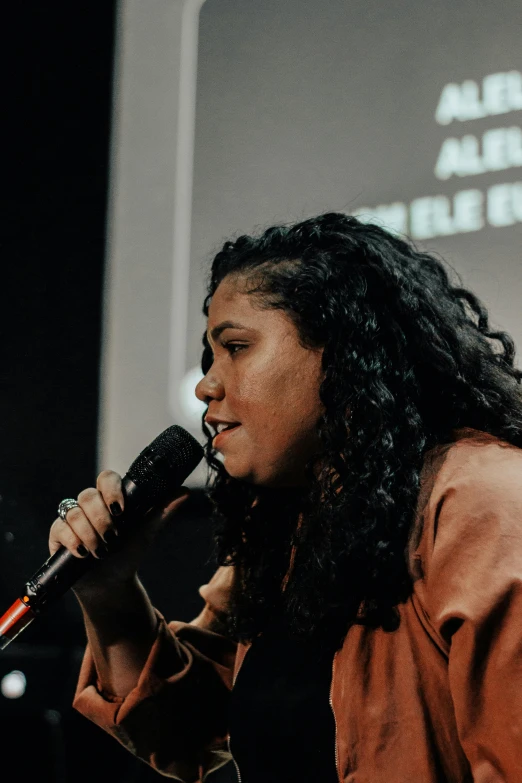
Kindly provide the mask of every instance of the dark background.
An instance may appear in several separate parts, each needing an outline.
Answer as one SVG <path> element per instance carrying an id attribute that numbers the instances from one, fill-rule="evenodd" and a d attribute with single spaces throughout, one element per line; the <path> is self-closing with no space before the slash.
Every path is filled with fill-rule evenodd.
<path id="1" fill-rule="evenodd" d="M 60 498 L 74 496 L 95 480 L 102 295 L 106 222 L 115 7 L 113 0 L 96 3 L 28 3 L 13 5 L 4 17 L 3 46 L 4 205 L 2 227 L 2 270 L 7 279 L 3 309 L 3 358 L 0 493 L 0 616 L 20 593 L 23 584 L 47 557 L 47 536 Z M 10 759 L 9 780 L 26 783 L 38 775 L 39 782 L 92 781 L 94 776 L 119 783 L 160 778 L 70 707 L 84 643 L 83 625 L 74 597 L 70 594 L 35 622 L 0 655 L 0 679 L 13 668 L 25 672 L 28 690 L 18 701 L 0 697 L 0 748 Z M 213 573 L 208 508 L 201 492 L 195 490 L 175 526 L 164 532 L 153 557 L 143 568 L 142 577 L 156 605 L 167 617 L 190 621 L 203 605 L 196 589 Z M 213 779 L 229 779 L 225 770 Z"/>

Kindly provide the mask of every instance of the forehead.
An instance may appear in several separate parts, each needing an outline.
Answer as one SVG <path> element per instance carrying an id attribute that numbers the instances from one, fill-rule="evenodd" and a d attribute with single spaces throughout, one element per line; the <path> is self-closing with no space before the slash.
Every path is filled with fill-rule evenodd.
<path id="1" fill-rule="evenodd" d="M 215 339 L 224 328 L 243 328 L 259 332 L 274 328 L 292 329 L 293 325 L 287 315 L 281 310 L 269 309 L 261 307 L 259 300 L 255 295 L 244 292 L 242 281 L 231 278 L 225 278 L 218 286 L 210 302 L 207 327 L 207 336 L 211 339 Z"/>
<path id="2" fill-rule="evenodd" d="M 239 321 L 240 315 L 252 319 L 266 311 L 261 310 L 256 300 L 255 296 L 245 293 L 241 281 L 231 278 L 225 278 L 218 286 L 212 297 L 209 307 L 208 322 L 209 328 L 219 321 L 226 319 Z"/>

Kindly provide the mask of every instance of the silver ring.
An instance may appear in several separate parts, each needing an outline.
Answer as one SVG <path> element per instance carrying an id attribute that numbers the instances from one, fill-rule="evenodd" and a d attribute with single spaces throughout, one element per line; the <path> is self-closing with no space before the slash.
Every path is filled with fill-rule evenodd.
<path id="1" fill-rule="evenodd" d="M 66 516 L 68 511 L 75 507 L 79 506 L 77 500 L 70 498 L 66 498 L 59 503 L 58 509 L 58 513 L 60 517 L 63 521 L 66 521 Z"/>

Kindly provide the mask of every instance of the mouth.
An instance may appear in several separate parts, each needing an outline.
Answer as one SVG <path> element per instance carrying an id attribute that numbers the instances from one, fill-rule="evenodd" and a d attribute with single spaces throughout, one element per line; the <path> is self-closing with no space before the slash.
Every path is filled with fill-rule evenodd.
<path id="1" fill-rule="evenodd" d="M 213 447 L 217 448 L 223 441 L 238 429 L 242 425 L 238 424 L 229 425 L 225 430 L 223 430 L 214 437 L 212 443 Z"/>

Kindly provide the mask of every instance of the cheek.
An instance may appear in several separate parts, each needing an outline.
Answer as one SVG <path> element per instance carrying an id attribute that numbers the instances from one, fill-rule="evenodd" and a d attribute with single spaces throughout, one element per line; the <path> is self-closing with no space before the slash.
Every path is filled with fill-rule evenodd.
<path id="1" fill-rule="evenodd" d="M 231 406 L 234 411 L 250 433 L 259 437 L 273 431 L 274 427 L 280 422 L 282 416 L 281 397 L 281 387 L 277 387 L 270 383 L 270 379 L 264 374 L 257 379 L 253 376 L 243 383 L 237 390 L 234 399 L 230 398 Z"/>
<path id="2" fill-rule="evenodd" d="M 276 372 L 273 366 L 269 370 L 264 368 L 244 376 L 241 383 L 235 388 L 235 394 L 229 397 L 232 409 L 244 424 L 246 433 L 253 444 L 266 447 L 272 444 L 275 448 L 280 444 L 308 438 L 310 431 L 315 430 L 322 408 L 318 392 L 320 381 L 316 372 L 304 375 L 302 368 L 296 367 L 290 372 Z"/>

